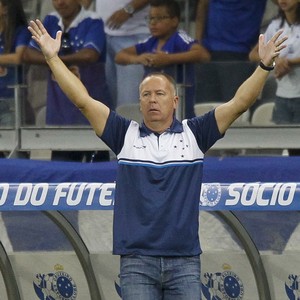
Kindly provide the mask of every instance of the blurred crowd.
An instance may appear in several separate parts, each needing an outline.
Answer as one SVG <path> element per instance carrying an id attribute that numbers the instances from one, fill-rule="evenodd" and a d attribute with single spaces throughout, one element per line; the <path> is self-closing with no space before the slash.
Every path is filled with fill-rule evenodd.
<path id="1" fill-rule="evenodd" d="M 54 37 L 59 29 L 63 32 L 59 56 L 73 73 L 81 79 L 90 94 L 104 103 L 112 109 L 121 112 L 123 107 L 129 106 L 132 111 L 139 101 L 138 84 L 145 75 L 151 72 L 165 72 L 173 76 L 177 82 L 182 99 L 183 118 L 190 118 L 200 114 L 195 108 L 197 104 L 208 103 L 215 104 L 224 102 L 232 98 L 237 88 L 253 71 L 258 63 L 257 42 L 260 33 L 265 33 L 266 40 L 281 28 L 289 38 L 286 49 L 276 60 L 275 71 L 270 74 L 270 83 L 266 85 L 267 90 L 249 114 L 246 121 L 251 124 L 251 116 L 255 108 L 267 102 L 272 102 L 270 122 L 276 124 L 300 124 L 300 0 L 192 0 L 188 1 L 172 0 L 58 0 L 46 1 L 14 0 L 0 0 L 0 126 L 15 126 L 15 95 L 16 85 L 25 83 L 28 88 L 23 91 L 22 108 L 22 123 L 43 126 L 88 125 L 78 109 L 65 96 L 47 67 L 46 62 L 37 44 L 32 40 L 27 27 L 28 21 L 33 18 L 40 18 L 50 35 Z M 78 157 L 73 153 L 75 160 L 81 160 L 82 152 Z M 86 157 L 94 153 L 85 153 Z"/>

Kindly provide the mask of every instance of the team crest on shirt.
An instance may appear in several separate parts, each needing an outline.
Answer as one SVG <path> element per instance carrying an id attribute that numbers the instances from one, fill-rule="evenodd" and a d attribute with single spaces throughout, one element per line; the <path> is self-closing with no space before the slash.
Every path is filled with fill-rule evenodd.
<path id="1" fill-rule="evenodd" d="M 200 206 L 207 206 L 212 207 L 216 206 L 219 202 L 221 198 L 221 190 L 222 192 L 221 185 L 218 183 L 212 183 L 208 184 L 202 184 L 202 190 L 200 198 Z"/>

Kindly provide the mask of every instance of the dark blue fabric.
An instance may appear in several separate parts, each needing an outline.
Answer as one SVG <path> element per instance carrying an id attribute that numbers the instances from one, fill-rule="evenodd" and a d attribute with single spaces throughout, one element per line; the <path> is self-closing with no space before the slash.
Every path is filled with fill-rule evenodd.
<path id="1" fill-rule="evenodd" d="M 116 170 L 117 162 L 88 163 L 58 162 L 15 159 L 0 159 L 0 182 L 14 183 L 29 182 L 47 182 L 51 183 L 66 182 L 115 182 Z"/>
<path id="2" fill-rule="evenodd" d="M 210 0 L 209 5 L 208 12 L 203 41 L 203 45 L 211 51 L 226 51 L 242 53 L 248 53 L 256 43 L 258 38 L 262 18 L 265 10 L 266 0 Z"/>
<path id="3" fill-rule="evenodd" d="M 254 182 L 258 181 L 265 182 L 288 182 L 292 181 L 296 182 L 300 181 L 300 174 L 299 170 L 300 162 L 300 157 L 258 157 L 228 157 L 224 158 L 214 157 L 204 158 L 204 182 L 221 182 L 225 183 L 240 182 Z"/>
<path id="4" fill-rule="evenodd" d="M 0 182 L 5 183 L 50 182 L 48 183 L 69 182 L 114 182 L 116 175 L 116 162 L 88 163 L 57 162 L 15 159 L 0 159 Z M 43 250 L 50 251 L 69 251 L 73 249 L 65 236 L 57 226 L 41 212 L 22 212 L 2 212 L 2 217 L 5 224 L 8 236 L 13 247 L 14 251 L 39 251 Z M 76 230 L 78 228 L 78 212 L 74 211 L 67 212 L 62 212 Z"/>
<path id="5" fill-rule="evenodd" d="M 14 89 L 7 87 L 9 86 L 21 83 L 23 83 L 22 72 L 22 66 L 18 65 L 1 65 L 0 72 L 0 98 L 14 98 Z M 16 31 L 13 42 L 12 48 L 10 49 L 10 53 L 14 53 L 18 47 L 24 47 L 30 42 L 31 35 L 29 31 L 26 26 L 19 26 Z M 5 37 L 2 32 L 0 35 L 0 55 L 5 54 L 4 51 Z"/>
<path id="6" fill-rule="evenodd" d="M 88 163 L 58 162 L 42 161 L 16 159 L 0 159 L 0 182 L 14 183 L 27 182 L 47 182 L 51 183 L 66 182 L 113 182 L 116 176 L 117 161 L 108 162 Z M 238 182 L 254 182 L 258 181 L 265 182 L 288 182 L 292 181 L 296 182 L 300 182 L 300 157 L 293 157 L 218 157 L 206 157 L 204 160 L 204 182 L 219 182 L 223 183 Z"/>
<path id="7" fill-rule="evenodd" d="M 14 183 L 29 182 L 50 182 L 54 183 L 61 182 L 113 182 L 116 177 L 117 162 L 83 163 L 55 162 L 13 159 L 0 159 L 0 182 Z M 213 157 L 207 157 L 204 161 L 204 182 L 252 182 L 256 181 L 269 182 L 300 182 L 300 157 L 229 157 L 225 158 Z M 34 212 L 4 212 L 2 216 L 15 251 L 40 250 L 67 250 L 71 249 L 66 239 L 56 227 L 40 213 Z M 239 211 L 235 213 L 251 236 L 259 250 L 267 250 L 282 251 L 291 235 L 300 221 L 300 212 L 271 212 Z M 72 224 L 77 228 L 77 212 L 65 212 Z"/>

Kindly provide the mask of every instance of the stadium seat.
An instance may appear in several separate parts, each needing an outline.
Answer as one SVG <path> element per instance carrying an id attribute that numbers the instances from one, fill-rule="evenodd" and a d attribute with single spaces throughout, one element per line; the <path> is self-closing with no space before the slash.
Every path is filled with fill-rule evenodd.
<path id="1" fill-rule="evenodd" d="M 37 126 L 41 127 L 45 126 L 45 116 L 43 119 L 42 115 L 45 114 L 46 101 L 47 83 L 47 79 L 48 69 L 46 66 L 36 65 L 30 65 L 27 75 L 27 83 L 28 87 L 27 92 L 27 100 L 30 104 L 33 110 L 36 124 Z"/>
<path id="2" fill-rule="evenodd" d="M 196 116 L 200 116 L 208 112 L 218 106 L 222 104 L 222 102 L 207 102 L 203 103 L 198 103 L 194 105 L 194 109 Z M 242 126 L 249 125 L 249 121 L 250 115 L 249 111 L 247 111 L 241 115 L 233 124 L 235 126 Z"/>
<path id="3" fill-rule="evenodd" d="M 128 119 L 133 120 L 139 123 L 141 123 L 143 119 L 142 112 L 141 114 L 140 108 L 140 104 L 138 103 L 132 103 L 128 104 L 125 104 L 121 105 L 116 108 L 116 112 L 124 117 Z"/>
<path id="4" fill-rule="evenodd" d="M 200 116 L 212 110 L 219 105 L 223 103 L 221 102 L 207 102 L 203 103 L 198 103 L 194 105 L 194 109 L 196 116 Z"/>
<path id="5" fill-rule="evenodd" d="M 253 113 L 251 121 L 251 125 L 256 126 L 272 126 L 276 124 L 272 121 L 272 114 L 274 106 L 274 102 L 267 102 L 269 103 L 265 103 L 257 107 Z"/>

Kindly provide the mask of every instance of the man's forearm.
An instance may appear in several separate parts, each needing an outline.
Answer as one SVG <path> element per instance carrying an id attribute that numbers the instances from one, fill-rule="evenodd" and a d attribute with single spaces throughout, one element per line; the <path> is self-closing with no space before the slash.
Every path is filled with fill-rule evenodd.
<path id="1" fill-rule="evenodd" d="M 253 74 L 239 87 L 233 98 L 229 101 L 217 107 L 215 111 L 215 115 L 220 133 L 224 134 L 231 124 L 256 101 L 263 87 L 268 76 L 268 72 L 264 70 L 260 67 L 257 67 Z"/>
<path id="2" fill-rule="evenodd" d="M 239 88 L 236 93 L 234 97 L 235 101 L 239 104 L 240 107 L 245 107 L 241 110 L 245 111 L 256 101 L 261 92 L 268 77 L 269 73 L 270 72 L 263 70 L 259 65 L 254 72 Z"/>

